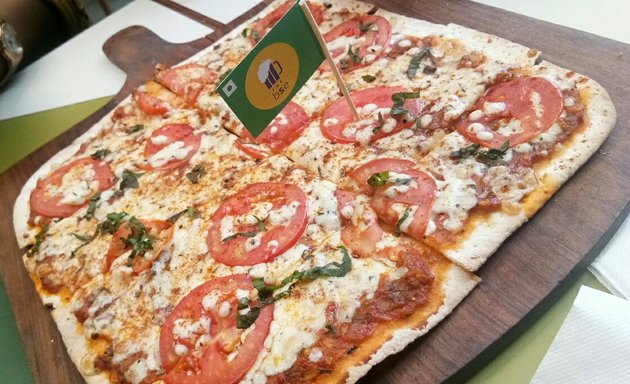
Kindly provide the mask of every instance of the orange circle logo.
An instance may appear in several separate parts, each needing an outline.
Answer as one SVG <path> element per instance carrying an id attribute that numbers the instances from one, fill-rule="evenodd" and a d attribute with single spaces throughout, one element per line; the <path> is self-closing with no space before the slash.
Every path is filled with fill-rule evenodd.
<path id="1" fill-rule="evenodd" d="M 299 60 L 295 49 L 288 44 L 284 43 L 274 43 L 262 49 L 253 60 L 247 72 L 245 83 L 245 87 L 246 95 L 250 103 L 255 107 L 262 110 L 269 110 L 278 106 L 287 99 L 295 86 L 299 71 Z"/>

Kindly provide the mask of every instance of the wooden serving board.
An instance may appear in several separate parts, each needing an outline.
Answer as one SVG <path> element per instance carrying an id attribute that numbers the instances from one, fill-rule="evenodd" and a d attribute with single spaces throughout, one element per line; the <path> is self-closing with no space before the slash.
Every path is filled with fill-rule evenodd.
<path id="1" fill-rule="evenodd" d="M 564 292 L 601 250 L 630 210 L 630 99 L 627 91 L 630 74 L 630 46 L 625 44 L 467 1 L 428 0 L 413 2 L 402 0 L 376 0 L 376 4 L 388 10 L 437 23 L 456 23 L 505 38 L 542 51 L 546 60 L 589 76 L 601 83 L 610 93 L 618 112 L 618 125 L 601 148 L 532 220 L 510 237 L 478 273 L 485 280 L 444 322 L 426 336 L 376 367 L 363 379 L 361 383 L 404 383 L 461 382 L 485 364 L 520 334 Z M 81 383 L 82 379 L 68 357 L 52 318 L 42 305 L 22 264 L 12 228 L 12 205 L 21 187 L 30 175 L 50 157 L 69 144 L 140 84 L 151 76 L 155 62 L 173 64 L 208 45 L 261 9 L 260 5 L 227 25 L 189 11 L 187 15 L 214 28 L 213 34 L 188 44 L 174 45 L 162 41 L 143 27 L 131 27 L 116 34 L 105 44 L 104 50 L 110 59 L 128 73 L 128 79 L 121 91 L 104 107 L 14 166 L 0 176 L 0 192 L 4 198 L 0 201 L 0 236 L 3 245 L 0 257 L 0 269 L 37 383 Z M 173 6 L 168 0 L 155 0 L 161 3 Z"/>

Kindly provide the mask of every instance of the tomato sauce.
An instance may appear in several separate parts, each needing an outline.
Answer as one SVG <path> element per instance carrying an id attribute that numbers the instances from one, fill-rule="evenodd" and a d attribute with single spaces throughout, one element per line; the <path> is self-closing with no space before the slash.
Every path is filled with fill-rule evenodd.
<path id="1" fill-rule="evenodd" d="M 372 336 L 380 324 L 388 321 L 404 319 L 410 316 L 419 308 L 428 303 L 435 278 L 424 259 L 418 253 L 408 250 L 403 250 L 397 254 L 399 266 L 408 268 L 408 272 L 402 277 L 396 280 L 382 277 L 376 291 L 371 299 L 364 298 L 362 304 L 356 311 L 353 318 L 350 322 L 342 322 L 335 319 L 336 304 L 332 303 L 328 306 L 326 327 L 320 331 L 317 341 L 312 346 L 301 353 L 292 367 L 286 371 L 268 378 L 267 384 L 306 383 L 311 383 L 321 375 L 334 371 L 334 367 L 355 351 L 359 345 Z M 316 348 L 322 352 L 322 358 L 317 361 L 310 361 L 309 354 Z"/>

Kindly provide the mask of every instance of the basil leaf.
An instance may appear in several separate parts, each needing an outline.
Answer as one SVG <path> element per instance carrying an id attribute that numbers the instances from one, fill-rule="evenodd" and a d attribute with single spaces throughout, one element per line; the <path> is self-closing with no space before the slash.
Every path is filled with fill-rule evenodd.
<path id="1" fill-rule="evenodd" d="M 87 210 L 85 215 L 84 216 L 85 219 L 92 219 L 95 211 L 97 202 L 100 200 L 100 193 L 97 193 L 90 198 Z"/>
<path id="2" fill-rule="evenodd" d="M 480 144 L 472 144 L 472 145 L 462 148 L 459 149 L 455 151 L 451 152 L 450 157 L 454 159 L 465 159 L 470 157 L 476 155 L 480 148 Z"/>
<path id="3" fill-rule="evenodd" d="M 110 234 L 114 234 L 128 215 L 126 212 L 112 212 L 107 215 L 106 220 L 102 222 L 97 225 L 97 230 L 100 234 L 106 232 Z"/>
<path id="4" fill-rule="evenodd" d="M 42 229 L 42 230 L 35 235 L 35 242 L 33 246 L 29 249 L 27 253 L 27 257 L 31 257 L 37 253 L 39 252 L 41 244 L 47 235 L 49 229 L 49 225 L 47 223 Z"/>
<path id="5" fill-rule="evenodd" d="M 349 44 L 347 53 L 350 58 L 352 62 L 359 64 L 361 63 L 363 59 L 359 54 L 360 51 L 358 47 L 355 51 L 352 50 L 352 46 L 350 45 Z"/>
<path id="6" fill-rule="evenodd" d="M 372 130 L 373 134 L 377 133 L 384 125 L 385 122 L 381 112 L 378 112 L 378 117 L 379 125 L 375 126 Z"/>
<path id="7" fill-rule="evenodd" d="M 207 174 L 204 168 L 200 165 L 196 165 L 190 172 L 186 173 L 186 176 L 191 183 L 196 184 L 198 183 L 200 178 Z"/>
<path id="8" fill-rule="evenodd" d="M 244 37 L 247 37 L 249 33 L 249 29 L 248 28 L 244 28 L 242 32 L 241 31 L 241 35 Z"/>
<path id="9" fill-rule="evenodd" d="M 84 242 L 89 241 L 93 239 L 93 236 L 86 235 L 82 235 L 77 233 L 71 233 L 71 235 L 72 235 L 79 240 Z"/>
<path id="10" fill-rule="evenodd" d="M 429 53 L 429 49 L 427 48 L 423 48 L 420 52 L 414 55 L 411 59 L 406 73 L 408 78 L 408 79 L 413 80 L 420 66 L 420 64 L 423 58 Z"/>
<path id="11" fill-rule="evenodd" d="M 221 240 L 223 242 L 229 241 L 239 236 L 246 237 L 255 237 L 258 233 L 263 232 L 267 230 L 265 223 L 265 221 L 261 219 L 254 215 L 253 216 L 257 223 L 257 230 L 255 231 L 242 232 L 238 232 L 232 235 L 226 237 Z"/>
<path id="12" fill-rule="evenodd" d="M 396 224 L 395 233 L 396 236 L 400 236 L 401 235 L 401 231 L 400 227 L 409 216 L 410 212 L 411 212 L 411 208 L 408 207 L 404 212 L 403 214 Z"/>
<path id="13" fill-rule="evenodd" d="M 135 172 L 125 170 L 122 175 L 122 179 L 119 186 L 119 190 L 124 190 L 130 188 L 134 189 L 139 187 L 138 178 L 139 177 L 143 175 L 143 173 L 133 173 Z"/>
<path id="14" fill-rule="evenodd" d="M 423 71 L 421 71 L 425 74 L 434 74 L 437 70 L 437 68 L 433 66 L 427 65 L 423 68 Z"/>
<path id="15" fill-rule="evenodd" d="M 303 271 L 296 270 L 290 275 L 283 279 L 278 286 L 267 286 L 262 278 L 252 278 L 252 283 L 258 292 L 259 300 L 258 304 L 250 308 L 245 314 L 237 313 L 237 328 L 242 329 L 250 327 L 256 320 L 260 312 L 261 308 L 278 300 L 288 295 L 290 291 L 291 287 L 280 293 L 274 295 L 275 292 L 286 287 L 288 285 L 304 280 L 311 281 L 323 276 L 334 277 L 343 277 L 351 270 L 352 264 L 352 260 L 345 247 L 341 246 L 339 248 L 343 253 L 342 263 L 333 262 L 321 267 L 317 267 Z M 239 310 L 246 309 L 245 305 L 249 306 L 249 301 L 245 302 L 242 298 L 239 304 Z"/>
<path id="16" fill-rule="evenodd" d="M 489 149 L 485 151 L 479 151 L 476 157 L 476 160 L 489 166 L 497 165 L 509 149 L 509 141 L 505 141 L 500 148 L 496 149 Z"/>
<path id="17" fill-rule="evenodd" d="M 100 149 L 94 152 L 90 157 L 95 160 L 100 160 L 111 153 L 111 151 L 110 150 L 105 148 L 106 149 Z"/>
<path id="18" fill-rule="evenodd" d="M 360 20 L 359 25 L 360 32 L 361 32 L 365 33 L 369 31 L 373 32 L 378 31 L 370 28 L 376 24 L 373 22 L 366 24 L 363 23 L 363 20 Z"/>
<path id="19" fill-rule="evenodd" d="M 236 327 L 239 329 L 246 329 L 253 325 L 259 316 L 261 307 L 256 306 L 252 307 L 249 307 L 249 311 L 243 314 L 240 313 L 240 310 L 237 314 L 236 323 Z"/>
<path id="20" fill-rule="evenodd" d="M 363 75 L 362 78 L 366 83 L 370 83 L 376 80 L 376 77 L 371 75 Z"/>
<path id="21" fill-rule="evenodd" d="M 419 92 L 400 92 L 392 94 L 391 98 L 394 103 L 390 111 L 390 116 L 398 115 L 407 113 L 410 111 L 404 110 L 404 104 L 405 100 L 410 99 L 415 99 L 420 97 Z"/>
<path id="22" fill-rule="evenodd" d="M 130 127 L 125 130 L 125 131 L 127 134 L 131 134 L 142 130 L 145 128 L 144 125 L 140 124 L 136 124 L 136 125 Z"/>
<path id="23" fill-rule="evenodd" d="M 368 185 L 373 186 L 382 186 L 386 184 L 389 178 L 389 171 L 384 171 L 386 172 L 382 172 L 376 173 L 369 177 L 367 181 Z"/>
<path id="24" fill-rule="evenodd" d="M 167 221 L 173 224 L 181 217 L 186 213 L 191 220 L 198 218 L 200 215 L 198 211 L 193 207 L 192 206 L 188 206 L 187 208 L 173 215 L 167 219 Z"/>
<path id="25" fill-rule="evenodd" d="M 132 216 L 129 220 L 129 224 L 131 231 L 130 233 L 124 241 L 126 245 L 131 247 L 132 251 L 127 261 L 127 265 L 130 266 L 133 259 L 136 255 L 141 255 L 153 249 L 153 241 L 156 239 L 148 233 L 144 224 L 134 217 Z"/>

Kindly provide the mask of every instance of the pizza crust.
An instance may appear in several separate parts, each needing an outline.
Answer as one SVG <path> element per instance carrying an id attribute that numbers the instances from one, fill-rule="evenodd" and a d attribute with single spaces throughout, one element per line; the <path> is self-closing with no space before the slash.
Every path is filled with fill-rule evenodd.
<path id="1" fill-rule="evenodd" d="M 374 366 L 382 361 L 387 357 L 401 351 L 408 345 L 421 336 L 425 334 L 451 313 L 456 306 L 463 300 L 481 280 L 475 276 L 454 265 L 447 271 L 444 282 L 442 287 L 444 296 L 443 302 L 438 311 L 429 317 L 424 325 L 411 323 L 394 331 L 390 339 L 379 347 L 374 353 L 369 356 L 369 360 L 365 363 L 357 365 L 349 369 L 349 375 L 345 382 L 347 384 L 351 384 L 357 381 L 362 377 Z"/>

